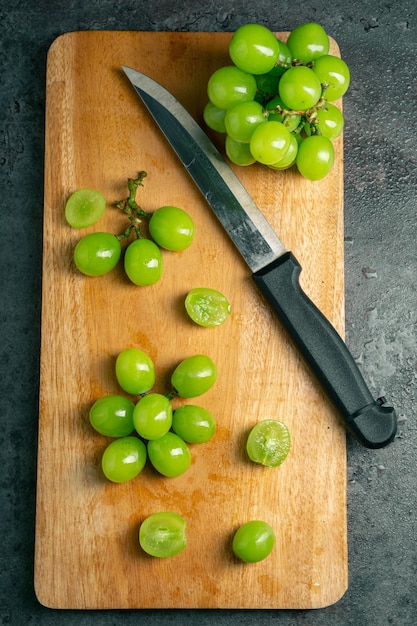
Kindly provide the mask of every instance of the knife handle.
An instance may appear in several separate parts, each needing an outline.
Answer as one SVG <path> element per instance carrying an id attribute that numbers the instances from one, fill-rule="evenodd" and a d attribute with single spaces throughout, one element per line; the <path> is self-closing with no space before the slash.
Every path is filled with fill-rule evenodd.
<path id="1" fill-rule="evenodd" d="M 366 448 L 382 448 L 394 439 L 397 428 L 397 421 L 394 409 L 385 405 L 385 398 L 374 399 L 365 382 L 359 369 L 346 345 L 336 330 L 302 290 L 299 283 L 301 267 L 290 251 L 252 276 L 254 281 L 282 322 L 299 350 L 314 372 L 341 415 L 349 432 Z"/>

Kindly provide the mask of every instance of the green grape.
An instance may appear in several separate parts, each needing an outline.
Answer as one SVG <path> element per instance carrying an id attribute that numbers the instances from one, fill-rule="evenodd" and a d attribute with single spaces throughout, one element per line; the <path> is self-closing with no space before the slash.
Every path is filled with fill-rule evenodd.
<path id="1" fill-rule="evenodd" d="M 70 195 L 66 203 L 65 210 L 65 217 L 69 225 L 78 229 L 87 227 L 95 223 L 104 213 L 106 206 L 106 201 L 103 195 L 99 191 L 88 189 L 79 189 Z"/>
<path id="2" fill-rule="evenodd" d="M 316 181 L 325 177 L 330 171 L 334 162 L 334 149 L 331 141 L 328 137 L 317 135 L 313 135 L 303 140 L 299 146 L 297 155 L 296 164 L 299 171 L 305 178 Z"/>
<path id="3" fill-rule="evenodd" d="M 126 274 L 133 283 L 139 286 L 148 286 L 154 284 L 160 280 L 163 268 L 163 260 L 161 252 L 158 246 L 152 240 L 141 238 L 130 243 L 126 249 L 124 259 L 124 266 Z"/>
<path id="4" fill-rule="evenodd" d="M 136 348 L 128 348 L 119 353 L 116 359 L 115 369 L 116 379 L 123 390 L 128 393 L 134 395 L 144 394 L 151 389 L 155 382 L 155 370 L 153 362 L 149 356 L 141 350 Z"/>
<path id="5" fill-rule="evenodd" d="M 286 71 L 281 78 L 279 86 L 279 94 L 287 109 L 306 111 L 316 105 L 322 94 L 322 88 L 320 80 L 313 70 L 304 66 L 295 66 Z"/>
<path id="6" fill-rule="evenodd" d="M 185 308 L 190 318 L 197 324 L 204 327 L 211 327 L 218 326 L 224 323 L 230 314 L 230 304 L 227 298 L 220 291 L 209 288 L 193 288 L 187 295 L 185 301 Z"/>
<path id="7" fill-rule="evenodd" d="M 217 378 L 217 369 L 214 363 L 208 356 L 199 354 L 187 358 L 180 362 L 172 374 L 171 379 L 171 384 L 180 397 L 185 398 L 192 398 L 203 394 L 209 390 L 214 384 Z"/>
<path id="8" fill-rule="evenodd" d="M 213 130 L 220 133 L 225 134 L 226 132 L 224 121 L 226 110 L 216 107 L 210 100 L 206 105 L 203 111 L 203 118 L 207 126 Z"/>
<path id="9" fill-rule="evenodd" d="M 254 158 L 259 162 L 268 165 L 275 163 L 281 159 L 287 152 L 290 142 L 290 134 L 286 127 L 281 122 L 275 121 L 269 121 L 257 127 L 253 133 L 250 142 L 250 150 Z"/>
<path id="10" fill-rule="evenodd" d="M 247 24 L 238 28 L 235 32 L 229 44 L 229 54 L 234 64 L 243 70 L 251 74 L 264 74 L 271 70 L 274 66 L 278 57 L 279 51 L 279 44 L 274 34 L 267 27 L 257 24 Z"/>
<path id="11" fill-rule="evenodd" d="M 326 109 L 318 109 L 316 119 L 318 123 L 321 134 L 332 140 L 336 139 L 342 132 L 344 127 L 344 118 L 342 113 L 338 107 L 330 103 L 326 103 Z"/>
<path id="12" fill-rule="evenodd" d="M 264 521 L 256 520 L 252 520 L 241 525 L 235 533 L 233 538 L 232 545 L 233 552 L 238 558 L 247 563 L 255 563 L 263 560 L 270 555 L 275 544 L 275 535 L 271 526 Z"/>
<path id="13" fill-rule="evenodd" d="M 152 215 L 149 222 L 149 230 L 152 237 L 159 246 L 171 251 L 180 251 L 184 250 L 190 246 L 194 238 L 194 224 L 192 218 L 182 209 L 172 206 L 163 206 L 156 210 Z"/>
<path id="14" fill-rule="evenodd" d="M 249 144 L 235 141 L 230 137 L 226 135 L 225 142 L 225 148 L 226 154 L 232 163 L 235 163 L 236 165 L 245 166 L 255 163 L 256 159 L 252 155 Z"/>
<path id="15" fill-rule="evenodd" d="M 282 159 L 278 162 L 274 164 L 268 166 L 269 168 L 279 170 L 284 170 L 290 167 L 295 164 L 298 151 L 298 142 L 296 136 L 290 132 L 290 144 L 288 149 L 286 153 Z"/>
<path id="16" fill-rule="evenodd" d="M 293 59 L 296 59 L 306 64 L 329 52 L 330 42 L 327 34 L 321 25 L 313 22 L 309 22 L 300 25 L 291 31 L 287 41 L 287 45 L 291 52 Z"/>
<path id="17" fill-rule="evenodd" d="M 105 476 L 113 482 L 120 483 L 126 482 L 136 477 L 143 469 L 145 465 L 147 456 L 146 447 L 144 443 L 136 437 L 132 436 L 127 436 L 113 441 L 108 445 L 103 454 L 102 459 L 102 469 Z"/>
<path id="18" fill-rule="evenodd" d="M 256 75 L 255 77 L 257 85 L 257 91 L 254 99 L 261 104 L 263 104 L 275 96 L 278 92 L 279 78 L 268 73 L 269 74 Z"/>
<path id="19" fill-rule="evenodd" d="M 265 106 L 266 111 L 269 113 L 268 117 L 268 121 L 277 121 L 282 122 L 289 132 L 291 132 L 296 129 L 299 125 L 301 120 L 301 114 L 285 114 L 279 111 L 280 109 L 285 111 L 286 107 L 282 100 L 278 95 L 276 97 L 269 101 Z"/>
<path id="20" fill-rule="evenodd" d="M 235 66 L 224 66 L 215 71 L 208 80 L 207 91 L 209 99 L 214 105 L 221 109 L 227 109 L 241 101 L 253 100 L 256 93 L 256 81 L 253 75 L 243 71 Z"/>
<path id="21" fill-rule="evenodd" d="M 174 556 L 186 548 L 186 523 L 184 518 L 179 514 L 172 512 L 159 512 L 149 515 L 142 523 L 139 530 L 139 542 L 142 549 L 149 555 L 154 557 L 165 558 Z"/>
<path id="22" fill-rule="evenodd" d="M 251 430 L 247 439 L 246 448 L 248 456 L 253 462 L 261 464 L 268 467 L 278 467 L 286 458 L 290 449 L 290 434 L 286 425 L 279 421 L 270 419 L 266 419 L 257 423 Z"/>
<path id="23" fill-rule="evenodd" d="M 262 105 L 256 101 L 240 102 L 227 110 L 224 120 L 227 134 L 236 141 L 247 143 L 249 142 L 253 132 L 259 125 L 266 122 Z"/>
<path id="24" fill-rule="evenodd" d="M 112 234 L 104 232 L 95 232 L 87 235 L 80 239 L 74 250 L 74 262 L 79 271 L 88 276 L 101 276 L 107 274 L 116 267 L 121 255 L 121 246 L 117 237 Z"/>
<path id="25" fill-rule="evenodd" d="M 105 436 L 114 437 L 123 437 L 131 434 L 134 430 L 133 417 L 134 404 L 130 400 L 123 396 L 117 395 L 107 395 L 97 400 L 90 409 L 89 414 L 89 420 L 91 425 L 96 431 Z"/>
<path id="26" fill-rule="evenodd" d="M 187 443 L 203 443 L 209 441 L 214 434 L 216 427 L 215 421 L 211 413 L 204 408 L 194 405 L 183 405 L 174 411 L 173 415 L 172 426 L 173 431 Z"/>
<path id="27" fill-rule="evenodd" d="M 312 70 L 317 76 L 320 82 L 325 86 L 326 84 L 325 95 L 326 100 L 333 101 L 342 97 L 346 92 L 350 83 L 350 71 L 344 60 L 333 55 L 323 55 L 315 60 Z"/>
<path id="28" fill-rule="evenodd" d="M 292 55 L 290 50 L 286 44 L 278 39 L 279 47 L 279 52 L 276 64 L 274 68 L 268 72 L 273 76 L 278 77 L 282 75 L 292 64 Z"/>
<path id="29" fill-rule="evenodd" d="M 133 415 L 133 422 L 136 432 L 145 439 L 149 440 L 156 439 L 160 437 L 170 430 L 172 423 L 172 407 L 170 402 L 167 397 L 157 393 L 152 393 L 141 398 L 134 408 Z"/>
<path id="30" fill-rule="evenodd" d="M 191 463 L 191 455 L 188 447 L 183 439 L 173 432 L 169 431 L 159 438 L 148 441 L 147 445 L 148 457 L 153 467 L 161 474 L 167 477 L 176 477 L 184 473 L 189 467 Z"/>

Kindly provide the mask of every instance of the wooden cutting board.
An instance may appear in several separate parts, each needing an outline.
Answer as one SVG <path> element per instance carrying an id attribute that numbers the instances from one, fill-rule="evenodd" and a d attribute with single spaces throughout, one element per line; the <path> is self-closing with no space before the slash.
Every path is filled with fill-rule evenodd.
<path id="1" fill-rule="evenodd" d="M 39 601 L 48 607 L 79 609 L 147 608 L 318 608 L 337 602 L 347 588 L 346 472 L 345 433 L 335 412 L 252 283 L 250 273 L 199 192 L 155 126 L 121 70 L 122 64 L 137 68 L 163 83 L 201 123 L 208 77 L 217 68 L 228 63 L 229 33 L 74 32 L 59 37 L 49 50 L 47 74 L 43 294 L 35 569 L 35 587 Z M 137 346 L 153 357 L 157 373 L 156 391 L 166 392 L 170 373 L 179 361 L 192 354 L 206 353 L 215 361 L 220 375 L 214 388 L 194 401 L 214 413 L 218 431 L 209 443 L 192 446 L 192 466 L 180 478 L 163 478 L 148 467 L 132 482 L 118 486 L 103 479 L 100 457 L 109 440 L 95 433 L 89 425 L 88 412 L 93 402 L 104 394 L 120 393 L 114 374 L 114 358 L 123 348 Z M 343 145 L 340 137 L 335 144 L 337 162 L 331 174 L 321 182 L 308 182 L 292 171 L 274 172 L 264 167 L 234 168 L 277 232 L 301 263 L 303 288 L 343 335 L 344 327 L 343 236 Z M 192 215 L 197 230 L 194 244 L 182 253 L 164 252 L 165 270 L 160 283 L 144 289 L 129 283 L 120 267 L 103 278 L 88 278 L 75 271 L 71 251 L 81 236 L 96 229 L 119 233 L 126 223 L 111 204 L 127 196 L 126 177 L 135 177 L 140 169 L 149 172 L 137 200 L 149 212 L 165 204 L 179 205 Z M 145 517 L 160 510 L 177 511 L 187 520 L 188 544 L 185 551 L 169 560 L 147 557 L 138 546 L 138 527 Z M 269 469 L 250 463 L 245 454 L 245 439 L 250 428 L 262 418 L 277 418 L 288 424 L 292 439 L 291 452 L 281 468 Z M 232 314 L 222 328 L 208 329 L 191 324 L 182 304 L 188 290 L 201 285 L 221 290 L 231 300 Z M 273 553 L 262 563 L 245 565 L 231 555 L 231 537 L 238 526 L 251 519 L 262 519 L 272 525 L 277 537 Z M 80 187 L 98 188 L 109 202 L 106 213 L 97 224 L 80 233 L 65 223 L 64 205 L 69 194 Z M 332 51 L 338 55 L 337 44 L 332 40 Z"/>

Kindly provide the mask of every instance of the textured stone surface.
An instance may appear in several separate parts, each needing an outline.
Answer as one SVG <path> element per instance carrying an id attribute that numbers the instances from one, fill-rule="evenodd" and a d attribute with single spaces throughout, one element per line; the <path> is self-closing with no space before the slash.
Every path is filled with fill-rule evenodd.
<path id="1" fill-rule="evenodd" d="M 37 0 L 0 1 L 0 172 L 1 357 L 0 361 L 2 478 L 0 495 L 2 554 L 0 573 L 0 624 L 128 625 L 143 621 L 150 626 L 158 624 L 282 624 L 286 626 L 385 625 L 406 626 L 415 624 L 417 612 L 415 585 L 417 570 L 416 479 L 417 450 L 414 408 L 417 372 L 417 333 L 416 168 L 415 61 L 417 54 L 417 13 L 413 1 L 381 3 L 377 0 L 318 0 L 304 3 L 243 0 L 232 2 L 159 0 L 156 4 L 139 0 Z M 319 21 L 338 42 L 352 73 L 352 85 L 344 100 L 345 120 L 345 150 L 346 323 L 347 341 L 375 395 L 385 394 L 395 405 L 399 415 L 399 434 L 392 446 L 379 451 L 365 450 L 348 440 L 349 590 L 336 605 L 317 611 L 237 611 L 55 612 L 38 605 L 32 588 L 39 354 L 43 181 L 43 156 L 46 53 L 54 38 L 65 32 L 86 29 L 219 31 L 234 30 L 241 24 L 253 21 L 263 23 L 273 30 L 290 30 L 303 21 Z"/>

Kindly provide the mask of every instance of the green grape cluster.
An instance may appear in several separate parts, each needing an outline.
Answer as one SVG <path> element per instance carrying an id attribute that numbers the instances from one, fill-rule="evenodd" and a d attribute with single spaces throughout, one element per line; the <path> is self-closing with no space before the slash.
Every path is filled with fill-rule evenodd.
<path id="1" fill-rule="evenodd" d="M 102 276 L 114 270 L 122 256 L 122 241 L 128 241 L 123 257 L 124 270 L 132 283 L 139 286 L 153 285 L 160 280 L 163 270 L 163 258 L 161 249 L 172 251 L 182 251 L 190 246 L 194 238 L 194 223 L 189 214 L 181 208 L 173 206 L 162 206 L 152 213 L 143 210 L 136 202 L 136 193 L 147 174 L 142 170 L 136 179 L 128 179 L 129 196 L 124 200 L 116 203 L 116 207 L 124 212 L 130 223 L 123 233 L 116 235 L 106 232 L 89 233 L 80 239 L 74 249 L 74 263 L 80 272 L 89 276 Z M 96 223 L 103 213 L 107 202 L 99 191 L 88 189 L 79 189 L 68 198 L 65 209 L 66 220 L 73 228 L 82 228 Z M 144 235 L 141 228 L 144 219 L 148 224 L 149 238 Z"/>
<path id="2" fill-rule="evenodd" d="M 267 27 L 257 24 L 247 24 L 238 28 L 233 35 L 229 45 L 230 64 L 219 68 L 210 76 L 207 86 L 208 101 L 203 112 L 204 121 L 209 128 L 225 135 L 225 151 L 230 161 L 238 165 L 245 166 L 258 162 L 274 170 L 285 170 L 295 165 L 302 176 L 310 180 L 320 180 L 330 172 L 334 162 L 334 151 L 333 142 L 342 132 L 344 125 L 343 113 L 334 102 L 340 99 L 347 91 L 350 81 L 350 71 L 344 60 L 330 53 L 330 40 L 322 26 L 316 23 L 305 23 L 291 31 L 286 42 L 280 40 Z"/>
<path id="3" fill-rule="evenodd" d="M 135 403 L 124 395 L 119 394 L 105 395 L 94 402 L 89 412 L 89 420 L 92 427 L 102 435 L 114 438 L 105 449 L 102 458 L 102 471 L 111 482 L 121 483 L 131 480 L 140 474 L 148 459 L 156 471 L 167 477 L 181 476 L 189 467 L 191 462 L 190 444 L 205 443 L 211 439 L 216 429 L 216 422 L 211 413 L 202 407 L 194 404 L 184 404 L 173 410 L 172 401 L 175 396 L 186 399 L 194 398 L 207 392 L 217 380 L 217 369 L 211 358 L 203 354 L 194 355 L 182 360 L 171 373 L 171 390 L 165 395 L 152 391 L 155 381 L 155 366 L 149 355 L 137 348 L 124 349 L 117 357 L 115 365 L 115 376 L 123 392 L 140 398 Z"/>

